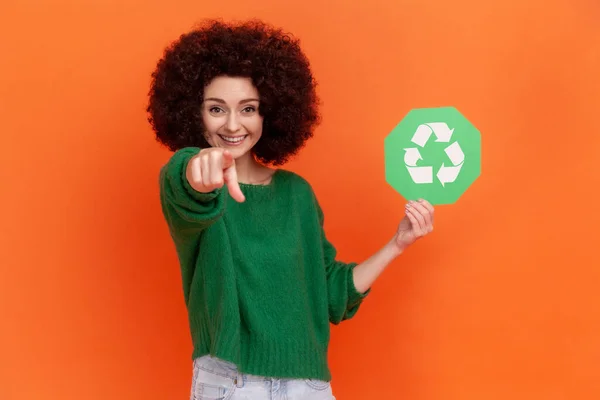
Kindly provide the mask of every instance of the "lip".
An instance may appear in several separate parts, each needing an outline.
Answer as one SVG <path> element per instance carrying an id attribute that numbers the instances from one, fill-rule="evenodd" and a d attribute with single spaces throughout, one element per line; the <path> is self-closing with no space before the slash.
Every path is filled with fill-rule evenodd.
<path id="1" fill-rule="evenodd" d="M 228 135 L 218 135 L 221 140 L 221 142 L 228 146 L 238 146 L 245 141 L 245 140 L 248 135 L 226 136 Z M 239 138 L 243 138 L 237 142 L 230 142 L 226 139 L 236 139 Z"/>

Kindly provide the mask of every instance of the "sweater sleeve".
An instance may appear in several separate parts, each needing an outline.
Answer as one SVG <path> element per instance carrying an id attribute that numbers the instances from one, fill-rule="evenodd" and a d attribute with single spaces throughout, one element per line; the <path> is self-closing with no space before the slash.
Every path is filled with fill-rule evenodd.
<path id="1" fill-rule="evenodd" d="M 159 176 L 161 206 L 166 219 L 172 231 L 176 233 L 186 232 L 190 233 L 202 231 L 221 217 L 224 211 L 224 198 L 220 188 L 206 194 L 199 192 L 192 188 L 186 177 L 187 162 L 201 149 L 192 147 L 186 147 L 175 152 L 168 162 L 161 168 Z"/>
<path id="2" fill-rule="evenodd" d="M 363 293 L 358 291 L 354 283 L 353 270 L 357 263 L 348 263 L 341 261 L 336 258 L 337 252 L 332 243 L 328 240 L 324 231 L 324 215 L 322 210 L 317 201 L 317 208 L 321 230 L 321 237 L 327 280 L 329 315 L 329 319 L 333 324 L 337 324 L 354 316 L 363 300 L 370 293 L 370 289 Z"/>

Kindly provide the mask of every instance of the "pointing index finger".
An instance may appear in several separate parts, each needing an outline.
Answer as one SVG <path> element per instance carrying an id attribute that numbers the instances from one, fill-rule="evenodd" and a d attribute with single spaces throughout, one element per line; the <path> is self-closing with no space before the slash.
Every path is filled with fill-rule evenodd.
<path id="1" fill-rule="evenodd" d="M 245 197 L 240 187 L 238 180 L 236 167 L 234 161 L 233 163 L 233 158 L 231 158 L 232 162 L 228 167 L 223 170 L 223 174 L 224 180 L 227 185 L 228 190 L 230 194 L 233 199 L 239 202 L 245 202 Z M 226 165 L 225 160 L 224 161 L 224 165 Z"/>
<path id="2" fill-rule="evenodd" d="M 224 150 L 222 154 L 223 159 L 222 160 L 222 166 L 224 170 L 229 168 L 236 163 L 232 155 L 229 151 L 225 150 Z"/>

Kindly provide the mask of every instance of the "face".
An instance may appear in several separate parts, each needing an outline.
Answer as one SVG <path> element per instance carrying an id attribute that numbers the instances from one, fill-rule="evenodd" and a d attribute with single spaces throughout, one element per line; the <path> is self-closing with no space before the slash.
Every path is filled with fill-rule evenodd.
<path id="1" fill-rule="evenodd" d="M 263 117 L 259 115 L 259 94 L 249 78 L 229 77 L 217 77 L 204 89 L 204 102 L 202 106 L 202 115 L 208 142 L 214 147 L 221 147 L 229 150 L 236 159 L 245 156 L 251 156 L 251 150 L 261 137 L 263 124 Z"/>

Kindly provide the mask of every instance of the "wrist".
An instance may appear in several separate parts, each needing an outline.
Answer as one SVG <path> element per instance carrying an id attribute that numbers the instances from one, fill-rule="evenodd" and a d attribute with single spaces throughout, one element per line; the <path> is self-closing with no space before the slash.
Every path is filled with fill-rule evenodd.
<path id="1" fill-rule="evenodd" d="M 405 246 L 401 245 L 398 244 L 397 238 L 395 235 L 392 240 L 390 240 L 386 246 L 388 251 L 392 257 L 393 258 L 395 258 L 399 256 L 404 252 L 405 248 Z"/>

